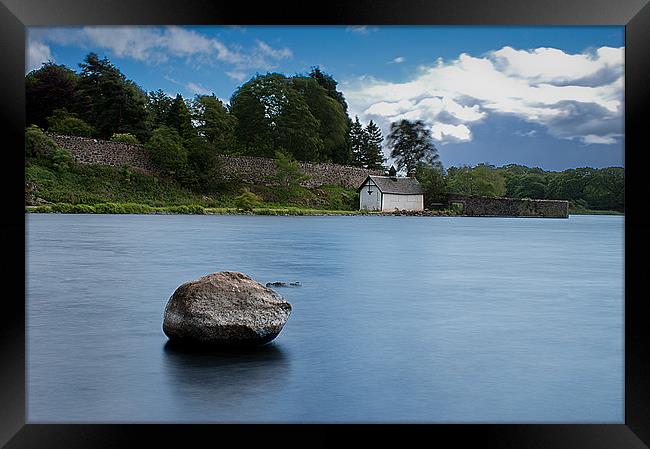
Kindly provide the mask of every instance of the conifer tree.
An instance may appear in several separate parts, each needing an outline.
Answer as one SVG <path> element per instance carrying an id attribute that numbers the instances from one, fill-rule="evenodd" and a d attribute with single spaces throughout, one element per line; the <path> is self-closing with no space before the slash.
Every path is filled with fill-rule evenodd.
<path id="1" fill-rule="evenodd" d="M 366 146 L 367 136 L 364 129 L 359 120 L 358 116 L 355 116 L 355 120 L 350 128 L 350 143 L 352 155 L 352 159 L 351 163 L 353 166 L 362 167 L 364 163 L 363 157 L 364 151 L 364 147 Z"/>
<path id="2" fill-rule="evenodd" d="M 383 137 L 381 131 L 377 125 L 371 120 L 364 130 L 364 144 L 362 148 L 362 159 L 363 167 L 370 169 L 381 169 L 386 159 L 383 154 L 382 147 Z"/>
<path id="3" fill-rule="evenodd" d="M 166 120 L 166 125 L 171 128 L 176 130 L 181 137 L 186 140 L 190 140 L 193 135 L 193 129 L 190 111 L 189 110 L 182 96 L 178 94 L 171 104 Z"/>

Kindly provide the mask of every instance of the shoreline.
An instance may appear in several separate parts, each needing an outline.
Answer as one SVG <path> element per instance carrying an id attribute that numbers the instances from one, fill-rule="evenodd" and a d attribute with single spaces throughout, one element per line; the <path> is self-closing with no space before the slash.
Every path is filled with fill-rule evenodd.
<path id="1" fill-rule="evenodd" d="M 291 207 L 262 207 L 251 210 L 245 210 L 232 207 L 206 207 L 199 205 L 155 206 L 136 203 L 102 203 L 91 205 L 82 204 L 54 203 L 56 204 L 32 205 L 25 206 L 25 213 L 64 214 L 125 214 L 148 215 L 232 215 L 287 216 L 396 216 L 435 217 L 477 217 L 510 218 L 567 218 L 573 215 L 597 215 L 624 216 L 624 213 L 613 211 L 586 210 L 582 211 L 570 211 L 568 217 L 483 215 L 465 215 L 449 210 L 441 210 L 410 212 L 384 212 L 353 210 L 332 210 Z"/>

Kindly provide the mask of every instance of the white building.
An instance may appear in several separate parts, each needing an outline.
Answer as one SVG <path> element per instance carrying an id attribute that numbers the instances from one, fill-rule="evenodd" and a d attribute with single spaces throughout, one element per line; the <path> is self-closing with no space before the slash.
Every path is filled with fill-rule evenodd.
<path id="1" fill-rule="evenodd" d="M 412 173 L 408 177 L 386 176 L 368 176 L 358 189 L 360 200 L 360 209 L 365 209 L 371 211 L 393 211 L 397 210 L 418 211 L 424 210 L 424 204 L 423 191 L 419 183 Z"/>

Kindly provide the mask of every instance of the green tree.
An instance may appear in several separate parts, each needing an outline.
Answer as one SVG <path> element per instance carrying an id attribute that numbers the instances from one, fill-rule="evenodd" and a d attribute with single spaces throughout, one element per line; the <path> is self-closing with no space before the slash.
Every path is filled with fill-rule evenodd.
<path id="1" fill-rule="evenodd" d="M 80 118 L 77 114 L 68 112 L 66 109 L 56 109 L 51 116 L 47 118 L 48 125 L 48 129 L 50 132 L 62 135 L 86 137 L 90 137 L 95 134 L 95 130 Z"/>
<path id="2" fill-rule="evenodd" d="M 50 154 L 52 165 L 56 170 L 63 172 L 69 170 L 74 163 L 74 159 L 70 151 L 61 148 L 57 148 Z"/>
<path id="3" fill-rule="evenodd" d="M 581 172 L 575 169 L 570 169 L 560 173 L 551 176 L 548 183 L 548 198 L 554 199 L 573 200 L 577 200 L 583 198 L 586 179 Z"/>
<path id="4" fill-rule="evenodd" d="M 43 128 L 47 126 L 47 117 L 50 117 L 55 110 L 65 108 L 72 111 L 76 107 L 78 100 L 77 84 L 79 77 L 74 71 L 63 65 L 57 65 L 50 61 L 45 63 L 37 70 L 33 70 L 26 75 L 25 80 L 26 121 L 27 125 L 35 124 Z"/>
<path id="5" fill-rule="evenodd" d="M 111 136 L 110 140 L 115 142 L 119 142 L 131 144 L 135 145 L 139 144 L 137 137 L 129 133 L 115 133 Z"/>
<path id="6" fill-rule="evenodd" d="M 232 115 L 221 101 L 213 95 L 198 95 L 192 103 L 192 118 L 197 124 L 197 131 L 198 135 L 212 145 L 217 152 L 222 153 L 227 153 L 236 150 L 237 144 L 235 136 L 235 130 L 237 123 L 236 117 Z"/>
<path id="7" fill-rule="evenodd" d="M 527 174 L 519 177 L 516 189 L 513 196 L 519 198 L 545 199 L 547 196 L 547 187 L 544 176 L 537 174 Z"/>
<path id="8" fill-rule="evenodd" d="M 332 76 L 321 71 L 319 67 L 315 66 L 310 70 L 309 76 L 317 82 L 321 86 L 325 89 L 328 95 L 339 103 L 343 109 L 344 113 L 347 115 L 348 106 L 346 101 L 342 92 L 338 91 L 337 88 L 338 83 Z"/>
<path id="9" fill-rule="evenodd" d="M 319 153 L 318 160 L 346 163 L 348 124 L 348 117 L 342 105 L 329 95 L 327 90 L 323 87 L 313 78 L 296 76 L 292 80 L 294 89 L 298 91 L 308 106 L 310 112 L 317 122 L 319 137 L 322 142 L 322 149 Z"/>
<path id="10" fill-rule="evenodd" d="M 296 191 L 300 187 L 301 183 L 309 179 L 309 176 L 302 172 L 299 163 L 295 160 L 290 155 L 277 151 L 275 155 L 274 164 L 276 168 L 275 180 L 279 186 L 278 193 L 282 200 L 288 200 Z"/>
<path id="11" fill-rule="evenodd" d="M 153 130 L 163 125 L 165 125 L 172 105 L 173 99 L 160 89 L 149 92 L 146 107 L 149 117 L 148 117 Z"/>
<path id="12" fill-rule="evenodd" d="M 209 192 L 222 189 L 224 182 L 221 161 L 213 144 L 202 138 L 198 137 L 194 137 L 191 141 L 186 141 L 188 164 L 182 176 L 181 182 L 186 186 L 197 191 Z"/>
<path id="13" fill-rule="evenodd" d="M 58 147 L 53 139 L 52 139 L 44 133 L 42 129 L 35 125 L 30 125 L 25 132 L 25 149 L 27 157 L 46 157 L 53 153 Z"/>
<path id="14" fill-rule="evenodd" d="M 416 169 L 417 163 L 422 162 L 432 165 L 438 161 L 439 157 L 430 132 L 421 120 L 411 121 L 403 119 L 402 121 L 391 123 L 390 132 L 387 139 L 389 147 L 392 148 L 391 157 L 395 159 L 398 171 L 404 169 L 408 171 Z"/>
<path id="15" fill-rule="evenodd" d="M 165 123 L 168 127 L 176 130 L 183 139 L 187 140 L 191 140 L 193 136 L 192 118 L 189 110 L 182 96 L 179 93 L 172 102 L 166 117 Z"/>
<path id="16" fill-rule="evenodd" d="M 253 192 L 251 192 L 248 188 L 244 188 L 241 194 L 235 197 L 235 204 L 238 209 L 246 211 L 251 211 L 262 203 L 262 199 L 257 195 Z"/>
<path id="17" fill-rule="evenodd" d="M 424 191 L 424 204 L 426 209 L 433 209 L 446 202 L 447 192 L 447 184 L 443 168 L 441 164 L 432 165 L 421 162 L 419 162 L 416 167 L 416 178 L 420 183 Z"/>
<path id="18" fill-rule="evenodd" d="M 451 167 L 447 170 L 448 174 L 447 181 L 448 191 L 452 193 L 475 196 L 498 197 L 502 197 L 506 191 L 505 178 L 503 174 L 490 165 L 484 164 L 480 164 L 473 168 L 467 166 L 458 168 L 456 167 Z"/>
<path id="19" fill-rule="evenodd" d="M 153 132 L 152 136 L 147 143 L 145 147 L 152 160 L 159 168 L 164 173 L 171 175 L 178 175 L 186 166 L 188 156 L 187 151 L 184 146 L 184 142 L 182 138 L 176 130 L 165 126 L 161 126 Z"/>
<path id="20" fill-rule="evenodd" d="M 312 114 L 305 100 L 293 86 L 292 81 L 283 75 L 276 73 L 269 73 L 265 75 L 258 75 L 240 87 L 231 98 L 231 113 L 238 119 L 235 134 L 239 143 L 244 147 L 247 154 L 270 157 L 275 151 L 280 149 L 301 160 L 318 160 L 323 144 L 318 133 L 319 123 Z"/>
<path id="21" fill-rule="evenodd" d="M 308 105 L 300 93 L 292 89 L 287 92 L 288 100 L 277 120 L 277 148 L 292 155 L 292 157 L 302 161 L 320 161 L 323 149 L 323 142 L 319 135 L 319 121 L 312 115 Z"/>
<path id="22" fill-rule="evenodd" d="M 80 65 L 81 73 L 78 84 L 78 88 L 80 99 L 80 114 L 89 124 L 95 128 L 101 138 L 108 139 L 114 133 L 122 133 L 126 132 L 136 135 L 140 141 L 145 141 L 149 136 L 146 105 L 147 101 L 147 96 L 134 82 L 127 79 L 124 74 L 106 58 L 101 59 L 94 53 L 89 53 Z"/>
<path id="23" fill-rule="evenodd" d="M 341 164 L 348 164 L 352 162 L 352 155 L 350 139 L 350 129 L 353 123 L 348 114 L 348 106 L 343 94 L 337 88 L 338 82 L 330 75 L 323 72 L 317 66 L 312 68 L 309 76 L 317 82 L 320 86 L 324 88 L 328 96 L 337 102 L 341 106 L 345 119 L 345 131 L 343 143 L 328 144 L 321 133 L 321 137 L 324 141 L 325 147 L 332 148 L 331 153 L 332 161 Z"/>
<path id="24" fill-rule="evenodd" d="M 624 169 L 617 167 L 610 167 L 592 171 L 586 184 L 584 191 L 584 198 L 591 209 L 602 210 L 611 210 L 624 211 Z"/>
<path id="25" fill-rule="evenodd" d="M 383 138 L 379 127 L 371 120 L 364 130 L 365 138 L 363 142 L 361 159 L 364 167 L 370 169 L 381 169 L 386 160 L 383 154 L 382 147 Z"/>
<path id="26" fill-rule="evenodd" d="M 277 146 L 277 136 L 278 118 L 283 110 L 288 98 L 287 92 L 289 88 L 286 78 L 280 74 L 270 74 L 262 75 L 258 74 L 236 90 L 230 100 L 231 112 L 237 119 L 237 125 L 235 129 L 236 140 L 244 147 L 246 153 L 251 155 L 272 157 Z"/>
<path id="27" fill-rule="evenodd" d="M 358 116 L 355 116 L 355 120 L 352 124 L 349 131 L 349 139 L 351 151 L 351 165 L 358 167 L 363 167 L 364 163 L 364 152 L 367 142 L 367 135 L 362 125 L 359 120 Z"/>

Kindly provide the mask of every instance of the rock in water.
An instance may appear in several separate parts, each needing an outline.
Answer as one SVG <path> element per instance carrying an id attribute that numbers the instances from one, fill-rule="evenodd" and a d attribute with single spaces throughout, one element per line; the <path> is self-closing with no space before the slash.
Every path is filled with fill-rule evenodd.
<path id="1" fill-rule="evenodd" d="M 300 281 L 292 282 L 288 283 L 280 281 L 277 281 L 273 282 L 268 282 L 266 283 L 266 287 L 300 287 L 301 285 Z"/>
<path id="2" fill-rule="evenodd" d="M 290 304 L 274 291 L 259 283 L 242 273 L 228 271 L 213 273 L 183 284 L 176 290 L 169 300 L 164 313 L 163 331 L 171 341 L 182 343 L 231 346 L 248 345 L 260 345 L 270 342 L 279 334 L 293 309 Z"/>

